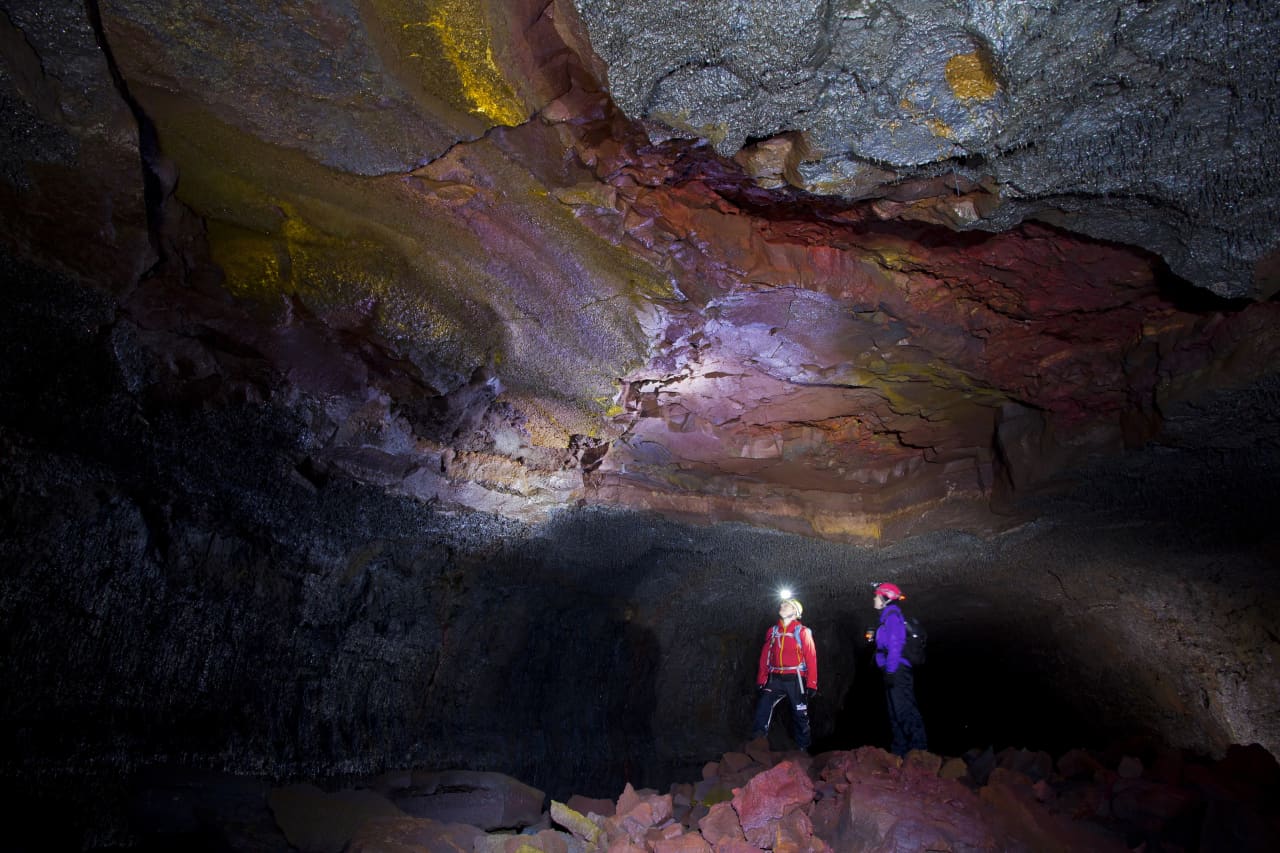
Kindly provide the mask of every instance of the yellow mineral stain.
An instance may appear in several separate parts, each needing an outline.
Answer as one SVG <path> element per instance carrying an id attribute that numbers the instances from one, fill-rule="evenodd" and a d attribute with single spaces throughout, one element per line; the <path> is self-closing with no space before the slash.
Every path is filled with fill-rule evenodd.
<path id="1" fill-rule="evenodd" d="M 871 542 L 879 542 L 883 534 L 882 524 L 877 520 L 864 515 L 836 515 L 824 513 L 812 516 L 809 521 L 814 531 L 820 535 L 835 537 L 846 537 L 850 539 Z"/>
<path id="2" fill-rule="evenodd" d="M 434 33 L 461 83 L 464 95 L 471 104 L 472 111 L 500 124 L 514 126 L 522 123 L 529 117 L 526 110 L 494 59 L 489 30 L 481 9 L 475 0 L 445 0 L 439 3 L 431 16 L 419 24 L 404 24 L 405 29 L 424 25 Z"/>
<path id="3" fill-rule="evenodd" d="M 952 129 L 943 121 L 936 119 L 929 119 L 924 122 L 931 133 L 935 136 L 951 140 L 954 136 Z"/>
<path id="4" fill-rule="evenodd" d="M 998 83 L 988 60 L 981 52 L 954 55 L 947 63 L 945 69 L 945 77 L 953 93 L 958 99 L 970 101 L 986 101 L 992 99 L 998 91 Z"/>
<path id="5" fill-rule="evenodd" d="M 288 267 L 287 253 L 276 239 L 217 220 L 211 220 L 207 225 L 209 242 L 214 262 L 224 271 L 227 289 L 236 296 L 262 300 L 281 291 L 281 281 Z"/>

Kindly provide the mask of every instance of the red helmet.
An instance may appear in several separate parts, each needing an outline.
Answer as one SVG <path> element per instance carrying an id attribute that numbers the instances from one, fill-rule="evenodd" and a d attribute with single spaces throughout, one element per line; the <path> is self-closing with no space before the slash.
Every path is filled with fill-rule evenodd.
<path id="1" fill-rule="evenodd" d="M 892 583 L 882 583 L 876 587 L 875 595 L 882 597 L 890 601 L 901 599 L 905 597 L 899 587 Z"/>

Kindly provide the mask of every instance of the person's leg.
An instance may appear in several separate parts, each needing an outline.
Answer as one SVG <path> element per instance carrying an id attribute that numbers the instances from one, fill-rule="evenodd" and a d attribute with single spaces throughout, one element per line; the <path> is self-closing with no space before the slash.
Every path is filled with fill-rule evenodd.
<path id="1" fill-rule="evenodd" d="M 807 707 L 807 700 L 801 683 L 798 678 L 790 677 L 785 683 L 787 696 L 791 704 L 793 725 L 793 736 L 798 748 L 806 751 L 811 745 L 811 735 L 810 724 Z"/>
<path id="2" fill-rule="evenodd" d="M 911 670 L 904 666 L 895 674 L 894 682 L 886 690 L 892 734 L 891 750 L 895 755 L 904 756 L 912 749 L 927 749 L 927 740 L 923 720 L 920 714 L 915 700 L 914 685 L 914 676 Z"/>
<path id="3" fill-rule="evenodd" d="M 903 756 L 906 752 L 906 738 L 898 708 L 900 698 L 895 684 L 885 684 L 885 691 L 886 703 L 891 733 L 891 745 L 890 750 L 894 755 Z"/>
<path id="4" fill-rule="evenodd" d="M 783 691 L 776 689 L 771 679 L 760 693 L 757 703 L 751 736 L 752 741 L 767 734 L 770 726 L 774 708 L 787 695 Z"/>
<path id="5" fill-rule="evenodd" d="M 923 718 L 919 711 L 914 688 L 914 673 L 907 669 L 907 678 L 902 687 L 902 694 L 899 706 L 901 713 L 901 720 L 906 752 L 914 749 L 927 750 L 927 736 Z"/>

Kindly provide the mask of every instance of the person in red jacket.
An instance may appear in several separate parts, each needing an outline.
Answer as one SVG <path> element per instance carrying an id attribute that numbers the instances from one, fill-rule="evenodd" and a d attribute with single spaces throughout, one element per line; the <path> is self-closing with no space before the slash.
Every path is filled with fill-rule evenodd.
<path id="1" fill-rule="evenodd" d="M 811 630 L 799 622 L 803 607 L 797 599 L 787 598 L 779 605 L 779 620 L 767 633 L 760 657 L 757 678 L 759 694 L 751 739 L 767 737 L 774 709 L 785 697 L 791 704 L 794 738 L 798 749 L 806 750 L 812 745 L 807 701 L 818 692 L 817 653 Z"/>

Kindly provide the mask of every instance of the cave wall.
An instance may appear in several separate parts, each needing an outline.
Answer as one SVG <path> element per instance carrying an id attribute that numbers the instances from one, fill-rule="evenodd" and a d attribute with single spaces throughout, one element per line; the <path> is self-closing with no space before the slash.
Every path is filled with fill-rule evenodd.
<path id="1" fill-rule="evenodd" d="M 917 173 L 869 168 L 825 199 L 796 191 L 830 161 L 799 162 L 794 140 L 766 140 L 732 162 L 696 140 L 668 139 L 622 114 L 600 87 L 608 75 L 565 3 L 282 3 L 260 18 L 243 2 L 206 17 L 189 4 L 107 0 L 100 3 L 6 3 L 0 12 L 0 104 L 14 120 L 0 146 L 0 608 L 4 787 L 21 803 L 59 803 L 118 823 L 123 779 L 162 763 L 282 779 L 337 779 L 409 766 L 499 769 L 556 793 L 615 794 L 624 780 L 660 786 L 741 742 L 749 722 L 755 655 L 782 582 L 799 591 L 824 655 L 815 729 L 821 747 L 885 741 L 880 697 L 862 645 L 872 581 L 897 579 L 932 629 L 933 661 L 919 688 L 939 751 L 993 743 L 1066 748 L 1135 729 L 1204 753 L 1248 741 L 1278 752 L 1275 507 L 1280 473 L 1273 258 L 1274 142 L 1257 142 L 1275 98 L 1249 83 L 1222 103 L 1251 148 L 1226 177 L 1209 170 L 1164 195 L 1158 228 L 1146 229 L 1147 181 L 1180 176 L 1184 158 L 1168 149 L 1114 164 L 1136 172 L 1094 175 L 1092 153 L 1044 173 L 1033 144 L 1010 151 L 1003 168 L 1045 179 L 1047 199 L 998 199 L 974 158 Z M 1114 103 L 1180 94 L 1143 61 L 1139 95 L 1106 81 Z M 1266 27 L 1219 40 L 1253 74 Z M 1081 233 L 1147 245 L 1195 281 L 1176 280 L 1156 256 Z M 1150 123 L 1139 115 L 1116 132 L 1144 139 Z"/>
<path id="2" fill-rule="evenodd" d="M 231 2 L 214 11 L 158 0 L 39 4 L 5 3 L 0 92 L 17 120 L 4 141 L 0 241 L 15 255 L 110 290 L 169 372 L 260 401 L 299 393 L 321 399 L 327 439 L 310 463 L 398 493 L 533 523 L 579 501 L 756 525 L 862 544 L 882 544 L 941 528 L 987 535 L 1021 523 L 1009 507 L 1097 451 L 1140 447 L 1160 432 L 1168 406 L 1272 373 L 1280 338 L 1269 287 L 1246 285 L 1244 268 L 1269 252 L 1274 146 L 1256 141 L 1274 100 L 1254 84 L 1270 20 L 1251 3 L 1230 14 L 1189 15 L 1185 32 L 1154 11 L 1117 18 L 1112 0 L 1071 9 L 953 8 L 929 26 L 927 2 L 881 2 L 825 16 L 810 2 L 791 6 L 814 30 L 763 26 L 733 3 L 708 8 L 721 53 L 665 94 L 707 96 L 697 82 L 733 67 L 763 87 L 810 36 L 825 42 L 789 94 L 845 91 L 842 61 L 879 87 L 866 97 L 823 103 L 826 136 L 873 146 L 804 158 L 792 133 L 760 140 L 752 157 L 729 159 L 723 145 L 659 133 L 639 94 L 664 72 L 646 63 L 701 56 L 700 28 L 675 19 L 643 36 L 616 29 L 607 4 L 441 0 L 420 4 L 291 1 L 262 14 L 254 2 Z M 935 81 L 945 119 L 957 127 L 966 113 L 940 74 L 968 40 L 992 54 L 993 114 L 1019 142 L 999 157 L 985 134 L 974 158 L 946 146 L 942 162 L 877 164 L 857 187 L 765 180 L 768 162 L 787 174 L 844 162 L 861 169 L 895 121 L 906 153 L 928 115 L 896 116 L 906 78 Z M 1224 140 L 1195 135 L 1214 155 L 1125 158 L 1119 138 L 1161 129 L 1128 112 L 1139 101 L 1162 109 L 1185 95 L 1186 109 L 1169 118 L 1177 130 L 1203 111 L 1248 148 L 1197 214 L 1196 246 L 1222 231 L 1212 254 L 1084 220 L 1122 221 L 1178 231 L 1196 179 L 1213 182 Z M 1101 45 L 1081 81 L 1036 79 L 1037 57 L 1056 70 L 1078 53 L 1067 33 L 1092 13 Z M 732 118 L 757 124 L 746 135 L 781 132 L 789 114 L 758 90 Z M 1172 55 L 1203 36 L 1205 67 L 1162 78 L 1157 40 L 1168 36 Z M 1075 160 L 1039 139 L 1054 124 L 1071 124 L 1073 142 L 1106 141 Z M 1017 160 L 1052 198 L 1023 199 L 996 166 Z M 663 42 L 639 63 L 610 68 L 606 61 L 655 37 Z M 1076 90 L 1103 81 L 1110 112 L 1090 113 Z M 1065 201 L 1089 216 L 1031 215 L 1024 206 Z M 1085 186 L 1093 164 L 1121 173 L 1114 187 Z M 1180 281 L 1188 252 L 1215 272 Z M 1214 100 L 1224 77 L 1238 84 L 1232 97 Z M 1170 196 L 1150 195 L 1150 183 L 1183 187 Z M 1132 88 L 1110 80 L 1129 68 Z"/>
<path id="3" fill-rule="evenodd" d="M 218 399 L 206 377 L 187 382 L 187 397 L 128 385 L 155 356 L 103 293 L 11 261 L 6 268 L 3 395 L 3 621 L 7 784 L 36 780 L 53 785 L 87 772 L 117 779 L 145 765 L 168 762 L 280 778 L 331 778 L 408 766 L 496 768 L 556 792 L 615 793 L 624 779 L 654 785 L 740 743 L 749 724 L 755 658 L 782 582 L 799 591 L 822 650 L 822 694 L 814 705 L 819 743 L 844 746 L 883 740 L 873 679 L 859 638 L 871 620 L 870 583 L 893 577 L 930 625 L 935 662 L 921 680 L 927 715 L 936 715 L 937 748 L 956 752 L 1002 739 L 1056 747 L 1130 730 L 1150 731 L 1172 744 L 1213 753 L 1236 741 L 1278 748 L 1275 535 L 1267 514 L 1276 497 L 1274 433 L 1231 447 L 1207 429 L 1081 479 L 1048 519 L 989 540 L 954 533 L 917 537 L 884 550 L 865 549 L 733 525 L 690 526 L 644 514 L 584 507 L 532 527 L 485 514 L 452 512 L 309 467 L 307 452 L 326 416 L 319 402 Z M 1217 401 L 1216 410 L 1271 418 L 1275 383 Z"/>

